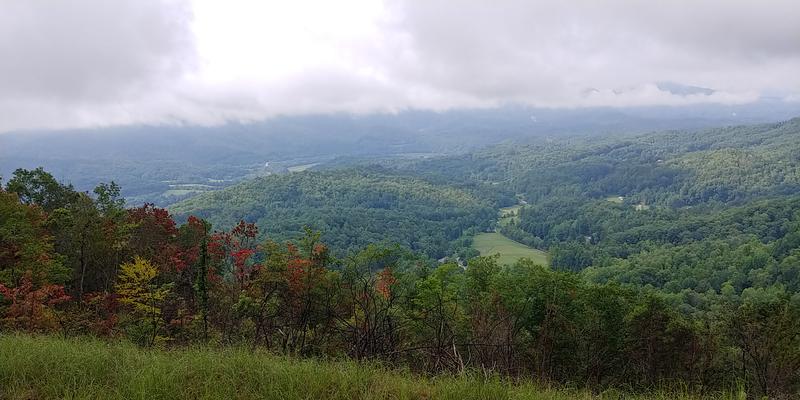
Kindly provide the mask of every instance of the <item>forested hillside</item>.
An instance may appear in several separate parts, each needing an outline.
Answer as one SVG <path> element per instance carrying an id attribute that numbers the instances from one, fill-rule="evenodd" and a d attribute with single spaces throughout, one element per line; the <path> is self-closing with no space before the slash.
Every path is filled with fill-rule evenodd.
<path id="1" fill-rule="evenodd" d="M 495 218 L 496 206 L 491 199 L 479 198 L 476 192 L 445 185 L 437 185 L 416 178 L 388 173 L 371 172 L 367 169 L 346 169 L 329 172 L 307 172 L 268 176 L 247 181 L 224 190 L 202 195 L 172 206 L 170 210 L 183 219 L 190 214 L 204 218 L 220 229 L 229 229 L 242 220 L 257 223 L 267 237 L 280 242 L 300 236 L 306 227 L 323 232 L 322 239 L 341 255 L 371 243 L 398 244 L 434 258 L 440 258 L 464 251 L 470 246 L 469 235 L 489 227 Z"/>
<path id="2" fill-rule="evenodd" d="M 537 201 L 548 197 L 562 195 L 578 198 L 602 198 L 624 196 L 628 205 L 641 203 L 677 207 L 711 201 L 729 202 L 746 200 L 754 196 L 792 194 L 800 188 L 800 161 L 797 156 L 800 145 L 800 117 L 775 124 L 740 126 L 692 131 L 657 132 L 636 137 L 614 136 L 595 138 L 577 137 L 503 144 L 470 154 L 409 163 L 401 166 L 421 174 L 444 177 L 451 181 L 469 179 L 501 184 L 525 195 L 528 201 Z"/>
<path id="3" fill-rule="evenodd" d="M 696 293 L 725 290 L 739 293 L 748 288 L 785 287 L 790 293 L 797 289 L 796 257 L 798 245 L 800 186 L 800 120 L 795 119 L 784 123 L 710 130 L 691 133 L 654 134 L 634 139 L 589 145 L 559 161 L 539 161 L 540 169 L 533 171 L 510 168 L 510 184 L 525 195 L 532 204 L 520 210 L 518 220 L 502 228 L 503 233 L 521 242 L 551 251 L 551 265 L 577 271 L 590 267 L 585 273 L 591 280 L 627 282 L 639 285 L 650 285 L 676 293 L 686 290 Z M 532 155 L 516 150 L 508 157 Z"/>
<path id="4" fill-rule="evenodd" d="M 126 339 L 145 347 L 175 347 L 192 344 L 261 347 L 283 355 L 374 360 L 425 374 L 478 372 L 586 388 L 594 392 L 621 389 L 634 392 L 681 389 L 697 395 L 731 394 L 792 399 L 800 393 L 800 157 L 800 119 L 784 123 L 597 139 L 573 138 L 498 145 L 471 154 L 326 171 L 310 171 L 257 178 L 182 202 L 168 211 L 148 204 L 126 209 L 117 184 L 100 184 L 91 195 L 59 182 L 43 170 L 17 170 L 0 193 L 0 301 L 3 329 Z M 469 248 L 471 235 L 481 232 L 546 251 L 549 267 L 527 260 L 479 257 Z M 454 254 L 463 258 L 439 263 L 432 259 Z"/>

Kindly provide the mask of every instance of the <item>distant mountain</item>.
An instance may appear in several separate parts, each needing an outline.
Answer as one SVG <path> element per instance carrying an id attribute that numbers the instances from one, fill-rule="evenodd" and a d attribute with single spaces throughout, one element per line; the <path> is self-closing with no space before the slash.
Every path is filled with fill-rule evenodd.
<path id="1" fill-rule="evenodd" d="M 508 140 L 566 136 L 592 136 L 602 134 L 632 134 L 671 129 L 689 129 L 778 121 L 800 114 L 800 104 L 765 98 L 757 103 L 737 105 L 712 104 L 677 107 L 551 109 L 511 106 L 494 109 L 457 110 L 442 112 L 406 111 L 395 114 L 286 116 L 249 124 L 234 123 L 215 127 L 180 126 L 137 126 L 61 131 L 20 132 L 0 134 L 0 175 L 8 177 L 14 169 L 43 166 L 59 179 L 73 183 L 78 189 L 89 190 L 100 181 L 114 180 L 122 185 L 130 203 L 150 201 L 165 205 L 208 189 L 229 185 L 245 178 L 323 163 L 337 157 L 411 157 L 462 153 Z M 269 161 L 271 168 L 263 168 Z"/>
<path id="2" fill-rule="evenodd" d="M 507 143 L 490 147 L 470 154 L 406 163 L 403 168 L 433 179 L 438 175 L 441 181 L 456 182 L 470 179 L 494 184 L 524 195 L 530 201 L 550 197 L 556 189 L 565 197 L 604 199 L 610 196 L 677 207 L 711 202 L 738 203 L 760 197 L 792 195 L 800 193 L 800 117 L 775 123 L 712 128 L 694 131 L 680 130 L 658 132 L 635 136 L 587 137 Z"/>

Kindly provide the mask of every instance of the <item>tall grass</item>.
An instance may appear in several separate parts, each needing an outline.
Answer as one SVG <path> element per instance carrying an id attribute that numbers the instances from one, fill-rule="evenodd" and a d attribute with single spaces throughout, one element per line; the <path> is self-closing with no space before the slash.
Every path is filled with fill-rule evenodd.
<path id="1" fill-rule="evenodd" d="M 300 360 L 240 349 L 215 349 L 201 348 L 174 350 L 147 350 L 123 343 L 112 343 L 86 338 L 65 340 L 52 337 L 37 337 L 18 335 L 1 335 L 0 340 L 0 398 L 7 399 L 456 399 L 594 399 L 590 391 L 543 388 L 530 383 L 512 383 L 498 378 L 460 377 L 425 378 L 375 365 L 358 364 L 353 362 Z M 696 399 L 678 390 L 672 393 L 632 396 L 611 392 L 598 396 L 604 399 Z"/>

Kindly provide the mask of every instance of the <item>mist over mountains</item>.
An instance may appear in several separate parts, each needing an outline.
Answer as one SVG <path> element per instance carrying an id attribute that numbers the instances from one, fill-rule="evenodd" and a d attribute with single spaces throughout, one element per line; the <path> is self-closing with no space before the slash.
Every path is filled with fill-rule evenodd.
<path id="1" fill-rule="evenodd" d="M 125 190 L 124 194 L 131 202 L 150 201 L 165 204 L 171 202 L 170 196 L 193 195 L 192 191 L 223 186 L 249 176 L 285 171 L 291 167 L 306 168 L 338 158 L 401 157 L 424 157 L 465 152 L 507 140 L 524 141 L 550 137 L 613 134 L 631 134 L 674 129 L 697 129 L 714 126 L 735 125 L 778 121 L 800 115 L 800 103 L 764 98 L 760 102 L 738 105 L 708 104 L 676 107 L 664 106 L 621 108 L 546 109 L 515 106 L 491 109 L 469 109 L 440 112 L 411 110 L 393 114 L 350 115 L 344 114 L 285 116 L 250 124 L 232 123 L 216 127 L 186 126 L 129 126 L 89 129 L 13 132 L 0 135 L 0 175 L 7 177 L 17 168 L 44 167 L 60 179 L 71 183 L 81 190 L 89 190 L 99 181 L 116 180 Z M 693 90 L 686 86 L 675 86 L 672 90 Z M 172 195 L 162 199 L 164 192 L 173 189 Z"/>

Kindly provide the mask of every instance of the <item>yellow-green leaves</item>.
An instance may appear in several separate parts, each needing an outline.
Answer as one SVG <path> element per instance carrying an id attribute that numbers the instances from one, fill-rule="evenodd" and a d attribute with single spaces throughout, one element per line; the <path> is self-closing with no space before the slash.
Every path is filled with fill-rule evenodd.
<path id="1" fill-rule="evenodd" d="M 162 325 L 161 314 L 161 307 L 172 285 L 157 283 L 158 269 L 147 260 L 140 257 L 135 257 L 133 262 L 126 263 L 121 265 L 117 283 L 115 287 L 121 303 L 131 306 L 134 314 L 139 314 L 142 318 L 150 321 L 152 332 L 150 342 L 151 346 L 156 339 L 158 328 Z"/>

